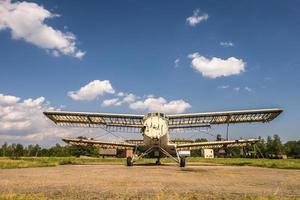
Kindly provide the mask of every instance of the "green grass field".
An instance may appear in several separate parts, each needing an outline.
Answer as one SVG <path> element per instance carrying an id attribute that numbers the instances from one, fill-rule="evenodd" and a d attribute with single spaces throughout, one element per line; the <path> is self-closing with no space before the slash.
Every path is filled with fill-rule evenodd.
<path id="1" fill-rule="evenodd" d="M 0 169 L 20 168 L 37 167 L 53 167 L 53 166 L 73 164 L 73 165 L 84 164 L 125 164 L 125 158 L 90 158 L 86 157 L 82 158 L 70 157 L 24 157 L 16 158 L 0 157 Z M 248 166 L 252 166 L 273 168 L 290 169 L 300 169 L 300 159 L 284 159 L 280 160 L 264 159 L 258 159 L 236 158 L 223 158 L 207 159 L 196 157 L 188 157 L 187 160 L 187 165 L 206 164 L 220 164 L 225 165 Z M 156 159 L 143 159 L 137 162 L 138 164 L 149 163 L 154 163 Z M 162 163 L 174 163 L 174 161 L 168 158 L 161 159 Z"/>
<path id="2" fill-rule="evenodd" d="M 22 157 L 16 158 L 0 157 L 0 169 L 22 168 L 37 167 L 51 167 L 59 165 L 78 164 L 103 164 L 107 163 L 112 164 L 117 163 L 117 164 L 125 162 L 125 159 L 119 158 L 104 158 L 106 159 L 98 158 L 88 158 L 66 157 Z"/>
<path id="3" fill-rule="evenodd" d="M 270 168 L 291 169 L 300 169 L 300 159 L 260 159 L 240 158 L 219 158 L 211 159 L 195 158 L 191 157 L 186 160 L 189 162 L 201 162 L 217 164 L 229 165 L 244 166 L 251 166 L 264 167 Z"/>

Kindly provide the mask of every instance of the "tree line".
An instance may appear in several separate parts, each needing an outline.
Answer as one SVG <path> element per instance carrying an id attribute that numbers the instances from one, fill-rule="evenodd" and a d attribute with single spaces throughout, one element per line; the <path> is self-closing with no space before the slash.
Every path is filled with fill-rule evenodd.
<path id="1" fill-rule="evenodd" d="M 97 157 L 99 156 L 100 149 L 96 147 L 89 146 L 85 147 L 72 146 L 68 145 L 63 146 L 59 144 L 48 148 L 42 147 L 39 144 L 24 146 L 21 144 L 10 144 L 4 143 L 0 148 L 0 156 L 7 157 L 52 157 L 60 157 L 77 156 L 83 155 Z M 261 157 L 270 157 L 270 155 L 286 155 L 291 158 L 300 158 L 300 140 L 296 141 L 289 141 L 283 144 L 280 139 L 279 135 L 272 135 L 274 137 L 268 136 L 266 140 L 260 138 L 260 143 L 256 144 L 256 146 L 249 147 L 245 150 L 252 151 L 256 149 Z M 232 149 L 228 149 L 230 154 L 236 157 L 240 155 L 240 148 L 236 148 Z M 194 156 L 201 156 L 201 150 L 192 150 L 191 155 Z M 195 140 L 196 142 L 207 141 L 206 139 L 200 138 Z M 81 140 L 86 138 L 81 136 Z"/>
<path id="2" fill-rule="evenodd" d="M 100 149 L 98 148 L 89 146 L 85 147 L 72 146 L 68 145 L 63 146 L 59 144 L 56 144 L 56 145 L 49 148 L 44 148 L 37 144 L 36 145 L 32 145 L 24 146 L 21 144 L 14 144 L 16 143 L 10 144 L 4 143 L 0 149 L 0 156 L 5 157 L 65 157 L 74 156 L 78 157 L 82 155 L 95 157 L 99 156 Z"/>

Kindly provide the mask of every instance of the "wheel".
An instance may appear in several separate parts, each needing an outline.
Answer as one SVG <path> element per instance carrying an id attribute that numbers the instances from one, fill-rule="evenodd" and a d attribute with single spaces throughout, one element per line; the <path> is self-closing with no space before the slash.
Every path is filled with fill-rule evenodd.
<path id="1" fill-rule="evenodd" d="M 133 166 L 133 164 L 132 157 L 127 157 L 127 166 Z"/>
<path id="2" fill-rule="evenodd" d="M 155 164 L 157 165 L 161 165 L 161 163 L 158 159 Z"/>
<path id="3" fill-rule="evenodd" d="M 185 157 L 181 157 L 180 160 L 180 167 L 185 167 L 185 163 L 186 165 L 185 161 Z"/>

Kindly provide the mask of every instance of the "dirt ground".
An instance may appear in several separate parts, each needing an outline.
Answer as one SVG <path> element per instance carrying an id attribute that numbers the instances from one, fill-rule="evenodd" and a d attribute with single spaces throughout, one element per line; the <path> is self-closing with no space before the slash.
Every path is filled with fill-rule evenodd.
<path id="1" fill-rule="evenodd" d="M 137 199 L 141 198 L 156 199 L 214 199 L 225 198 L 238 199 L 242 198 L 249 199 L 262 196 L 269 197 L 300 199 L 300 170 L 288 170 L 241 166 L 188 166 L 182 169 L 174 165 L 169 165 L 155 166 L 143 165 L 128 167 L 121 165 L 67 165 L 63 166 L 39 168 L 13 169 L 0 169 L 0 194 L 22 194 L 26 193 L 39 194 L 51 199 L 102 199 L 106 198 L 117 199 Z"/>

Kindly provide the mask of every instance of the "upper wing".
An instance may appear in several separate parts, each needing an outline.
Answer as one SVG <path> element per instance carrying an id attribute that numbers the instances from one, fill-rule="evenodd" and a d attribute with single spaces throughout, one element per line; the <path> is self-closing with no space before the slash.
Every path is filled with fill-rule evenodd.
<path id="1" fill-rule="evenodd" d="M 194 113 L 188 114 L 182 114 L 168 115 L 169 121 L 169 125 L 175 127 L 179 127 L 191 125 L 210 124 L 225 124 L 229 123 L 262 122 L 268 122 L 272 120 L 278 116 L 283 110 L 276 108 L 272 109 L 268 109 L 246 110 L 233 111 L 217 112 Z"/>
<path id="2" fill-rule="evenodd" d="M 76 126 L 98 127 L 102 127 L 106 129 L 114 128 L 118 129 L 119 128 L 135 128 L 140 129 L 143 125 L 142 121 L 144 116 L 142 115 L 121 114 L 101 113 L 79 112 L 75 112 L 53 111 L 45 111 L 44 114 L 45 115 L 51 120 L 57 124 L 61 125 Z"/>
<path id="3" fill-rule="evenodd" d="M 214 148 L 233 147 L 240 147 L 250 145 L 252 145 L 259 142 L 259 139 L 250 139 L 246 140 L 244 139 L 242 139 L 240 140 L 219 141 L 201 142 L 178 144 L 176 146 L 178 150 L 185 150 L 210 148 Z"/>
<path id="4" fill-rule="evenodd" d="M 74 139 L 64 138 L 63 141 L 69 144 L 79 146 L 94 146 L 102 148 L 117 149 L 134 149 L 136 146 L 136 144 L 132 144 L 125 142 L 116 142 L 102 141 L 96 140 L 78 139 Z"/>

